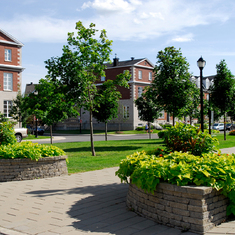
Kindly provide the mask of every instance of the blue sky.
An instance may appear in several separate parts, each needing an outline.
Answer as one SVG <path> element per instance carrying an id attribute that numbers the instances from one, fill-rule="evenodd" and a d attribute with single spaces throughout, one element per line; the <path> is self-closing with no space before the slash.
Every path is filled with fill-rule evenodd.
<path id="1" fill-rule="evenodd" d="M 169 46 L 180 48 L 190 65 L 190 72 L 194 75 L 199 75 L 199 70 L 196 63 L 201 55 L 206 61 L 206 66 L 203 71 L 204 76 L 216 74 L 216 65 L 224 58 L 229 68 L 235 75 L 235 43 L 234 39 L 235 35 L 234 31 L 235 19 L 235 0 L 163 0 L 71 0 L 9 0 L 1 4 L 0 15 L 0 28 L 12 35 L 24 44 L 23 51 L 23 66 L 25 69 L 23 73 L 22 90 L 24 92 L 26 84 L 31 82 L 36 83 L 47 74 L 45 67 L 44 61 L 52 57 L 60 56 L 62 52 L 62 46 L 67 43 L 67 33 L 74 31 L 76 21 L 82 21 L 86 28 L 91 22 L 95 23 L 97 29 L 105 29 L 109 39 L 113 40 L 111 60 L 116 55 L 121 60 L 127 60 L 131 57 L 140 58 L 147 58 L 155 65 L 157 52 Z"/>

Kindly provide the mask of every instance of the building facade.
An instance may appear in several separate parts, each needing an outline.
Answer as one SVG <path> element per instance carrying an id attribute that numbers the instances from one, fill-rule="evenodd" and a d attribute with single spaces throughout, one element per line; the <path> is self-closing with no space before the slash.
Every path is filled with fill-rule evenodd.
<path id="1" fill-rule="evenodd" d="M 5 117 L 10 118 L 10 111 L 12 106 L 12 102 L 16 97 L 19 90 L 21 90 L 22 72 L 23 71 L 22 64 L 22 50 L 23 44 L 12 36 L 6 32 L 0 29 L 0 112 L 4 114 Z"/>

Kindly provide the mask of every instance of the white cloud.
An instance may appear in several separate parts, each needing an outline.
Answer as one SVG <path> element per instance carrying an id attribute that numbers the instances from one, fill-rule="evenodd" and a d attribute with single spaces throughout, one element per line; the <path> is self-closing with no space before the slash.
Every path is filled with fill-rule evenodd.
<path id="1" fill-rule="evenodd" d="M 72 20 L 65 20 L 57 19 L 46 17 L 38 17 L 20 16 L 10 21 L 0 21 L 0 25 L 4 25 L 4 30 L 5 30 L 24 43 L 29 41 L 44 42 L 66 42 L 67 38 L 67 33 L 74 31 L 76 21 Z"/>
<path id="2" fill-rule="evenodd" d="M 169 41 L 176 42 L 189 42 L 193 40 L 193 34 L 185 34 L 187 35 L 177 36 L 171 40 Z"/>
<path id="3" fill-rule="evenodd" d="M 95 23 L 98 29 L 106 29 L 109 39 L 116 40 L 131 40 L 131 41 L 151 38 L 153 39 L 163 35 L 176 35 L 189 28 L 191 32 L 192 27 L 209 24 L 222 23 L 230 19 L 235 9 L 235 2 L 231 1 L 225 3 L 221 0 L 208 0 L 203 2 L 199 0 L 147 0 L 91 0 L 84 3 L 80 8 L 80 12 L 77 11 L 77 16 L 61 15 L 61 19 L 44 16 L 39 17 L 28 15 L 19 15 L 4 21 L 0 19 L 0 25 L 4 25 L 3 29 L 10 33 L 23 42 L 35 41 L 42 42 L 66 42 L 68 32 L 74 31 L 75 23 L 80 19 L 87 27 L 91 22 Z M 189 41 L 190 37 L 187 36 L 175 38 L 174 41 Z"/>
<path id="4" fill-rule="evenodd" d="M 89 1 L 83 4 L 82 7 L 83 10 L 87 8 L 93 8 L 102 14 L 107 13 L 120 12 L 124 12 L 129 13 L 135 10 L 135 6 L 140 4 L 142 2 L 134 0 L 133 0 L 129 3 L 128 1 L 122 0 L 94 0 L 93 2 Z"/>

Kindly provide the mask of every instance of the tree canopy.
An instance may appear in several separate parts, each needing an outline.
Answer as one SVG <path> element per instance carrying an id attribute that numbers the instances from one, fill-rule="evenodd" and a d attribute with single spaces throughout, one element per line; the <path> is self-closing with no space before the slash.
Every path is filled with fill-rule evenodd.
<path id="1" fill-rule="evenodd" d="M 156 65 L 154 69 L 155 77 L 152 83 L 153 91 L 155 92 L 155 96 L 158 104 L 159 104 L 163 107 L 165 111 L 173 115 L 173 124 L 175 117 L 179 117 L 182 113 L 182 109 L 186 107 L 190 99 L 190 94 L 189 90 L 192 88 L 192 83 L 190 79 L 191 75 L 189 72 L 189 64 L 186 59 L 182 54 L 180 49 L 178 50 L 173 47 L 166 47 L 163 51 L 159 51 L 157 57 L 157 61 Z"/>

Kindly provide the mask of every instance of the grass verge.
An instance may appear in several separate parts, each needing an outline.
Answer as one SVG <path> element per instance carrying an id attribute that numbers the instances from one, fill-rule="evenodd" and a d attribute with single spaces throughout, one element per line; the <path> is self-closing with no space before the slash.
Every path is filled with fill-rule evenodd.
<path id="1" fill-rule="evenodd" d="M 59 143 L 54 144 L 65 151 L 69 159 L 69 163 L 67 164 L 69 173 L 73 173 L 97 170 L 105 168 L 119 166 L 120 160 L 125 158 L 126 156 L 138 151 L 154 149 L 163 145 L 164 144 L 162 139 L 145 139 L 143 140 L 131 140 L 109 141 L 97 141 L 94 143 L 95 147 L 96 155 L 95 157 L 91 155 L 91 151 L 90 142 Z M 235 136 L 231 136 L 227 135 L 227 139 L 225 142 L 223 139 L 223 134 L 216 134 L 215 137 L 219 139 L 220 144 L 219 147 L 220 149 L 224 148 L 235 147 Z"/>
<path id="2" fill-rule="evenodd" d="M 56 146 L 64 150 L 68 156 L 69 162 L 67 165 L 68 167 L 68 172 L 71 173 L 82 172 L 96 170 L 110 167 L 114 167 L 119 165 L 121 159 L 123 159 L 127 156 L 137 151 L 148 150 L 153 149 L 157 147 L 162 145 L 163 143 L 162 139 L 146 139 L 144 140 L 132 140 L 110 141 L 97 141 L 93 144 L 95 144 L 96 157 L 91 155 L 91 151 L 90 142 L 85 142 L 63 143 L 59 143 L 53 144 Z"/>

